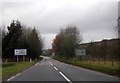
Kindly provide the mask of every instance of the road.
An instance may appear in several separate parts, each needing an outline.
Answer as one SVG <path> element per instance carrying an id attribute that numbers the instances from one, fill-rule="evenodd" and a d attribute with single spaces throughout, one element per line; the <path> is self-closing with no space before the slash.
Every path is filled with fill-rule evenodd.
<path id="1" fill-rule="evenodd" d="M 49 57 L 44 57 L 44 59 L 38 63 L 26 70 L 8 79 L 7 81 L 64 81 L 68 82 L 77 81 L 118 81 L 118 78 L 113 76 L 108 75 L 98 72 L 86 69 L 71 65 L 66 64 L 53 59 Z"/>

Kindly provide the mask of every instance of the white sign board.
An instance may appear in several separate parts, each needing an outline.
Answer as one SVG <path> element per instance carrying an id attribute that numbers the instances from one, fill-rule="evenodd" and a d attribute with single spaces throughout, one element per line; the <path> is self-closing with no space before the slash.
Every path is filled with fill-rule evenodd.
<path id="1" fill-rule="evenodd" d="M 86 55 L 85 51 L 86 53 L 85 49 L 75 49 L 75 52 L 76 56 L 81 56 Z"/>
<path id="2" fill-rule="evenodd" d="M 17 55 L 15 56 L 20 55 L 27 55 L 27 50 L 25 49 L 14 49 L 14 55 Z"/>

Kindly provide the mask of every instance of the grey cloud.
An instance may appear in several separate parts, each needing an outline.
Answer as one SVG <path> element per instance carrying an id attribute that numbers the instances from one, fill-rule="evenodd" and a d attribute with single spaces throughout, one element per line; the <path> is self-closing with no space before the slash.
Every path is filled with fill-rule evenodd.
<path id="1" fill-rule="evenodd" d="M 23 8 L 32 4 L 32 2 L 2 2 L 2 7 L 4 10 L 7 9 L 18 10 Z"/>
<path id="2" fill-rule="evenodd" d="M 118 3 L 118 16 L 120 16 L 120 0 Z"/>
<path id="3" fill-rule="evenodd" d="M 98 30 L 102 28 L 107 28 L 109 31 L 109 29 L 113 30 L 111 29 L 116 26 L 116 24 L 117 20 L 116 22 L 118 16 L 117 15 L 117 8 L 116 4 L 118 3 L 100 3 L 102 4 L 98 4 L 100 5 L 94 9 L 91 9 L 91 12 L 87 13 L 88 14 L 84 16 L 84 13 L 81 13 L 79 8 L 76 9 L 68 8 L 59 9 L 55 11 L 49 12 L 48 15 L 45 16 L 44 19 L 42 19 L 38 26 L 44 27 L 43 28 L 43 30 L 47 33 L 51 32 L 55 32 L 58 31 L 58 27 L 59 28 L 66 25 L 70 24 L 74 24 L 78 26 L 79 28 L 83 30 L 83 32 L 85 31 L 94 30 Z"/>
<path id="4" fill-rule="evenodd" d="M 106 38 L 114 38 L 115 36 L 114 28 L 117 24 L 118 13 L 118 9 L 117 2 L 101 2 L 93 4 L 85 3 L 82 2 L 82 5 L 81 3 L 77 3 L 77 1 L 66 1 L 59 1 L 59 3 L 53 4 L 52 2 L 48 3 L 44 1 L 40 1 L 42 2 L 20 2 L 14 3 L 16 2 L 10 3 L 11 2 L 5 3 L 3 5 L 4 9 L 3 14 L 4 12 L 3 19 L 3 23 L 7 25 L 11 22 L 11 20 L 16 19 L 20 20 L 20 21 L 28 26 L 32 26 L 37 28 L 42 34 L 48 34 L 48 37 L 47 35 L 43 36 L 48 38 L 48 40 L 44 40 L 48 43 L 46 47 L 50 47 L 52 39 L 53 34 L 55 34 L 59 32 L 60 28 L 63 28 L 68 25 L 72 24 L 77 26 L 81 31 L 83 35 L 84 41 L 84 42 L 88 42 L 92 40 L 100 40 Z M 72 3 L 73 2 L 75 3 Z"/>

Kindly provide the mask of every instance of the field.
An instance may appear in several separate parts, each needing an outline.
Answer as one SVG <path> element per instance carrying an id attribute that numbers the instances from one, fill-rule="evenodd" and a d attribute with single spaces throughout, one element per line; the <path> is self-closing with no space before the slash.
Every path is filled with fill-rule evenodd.
<path id="1" fill-rule="evenodd" d="M 120 69 L 118 65 L 120 64 L 117 62 L 118 61 L 114 62 L 114 66 L 111 61 L 105 61 L 107 62 L 103 61 L 98 61 L 100 62 L 96 61 L 90 61 L 86 60 L 88 61 L 82 60 L 75 60 L 71 59 L 59 58 L 54 58 L 56 59 L 62 62 L 63 62 L 73 65 L 85 68 L 97 71 L 102 72 L 107 74 L 112 75 L 118 76 L 120 74 L 118 74 L 120 71 Z"/>

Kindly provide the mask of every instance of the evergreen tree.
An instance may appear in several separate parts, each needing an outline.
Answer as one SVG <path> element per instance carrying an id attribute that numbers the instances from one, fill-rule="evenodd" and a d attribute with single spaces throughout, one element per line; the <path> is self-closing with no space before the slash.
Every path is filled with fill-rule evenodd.
<path id="1" fill-rule="evenodd" d="M 10 26 L 7 27 L 8 31 L 8 32 L 2 40 L 3 44 L 2 42 L 2 50 L 3 52 L 2 53 L 3 57 L 12 57 L 10 58 L 14 57 L 14 49 L 19 47 L 19 38 L 21 37 L 22 33 L 22 27 L 20 22 L 18 21 L 15 22 L 14 20 L 10 25 Z"/>
<path id="2" fill-rule="evenodd" d="M 29 44 L 28 42 L 29 46 L 29 53 L 30 57 L 34 59 L 34 58 L 38 58 L 42 52 L 43 45 L 42 40 L 40 35 L 39 37 L 37 30 L 34 28 L 31 32 L 29 39 Z"/>

